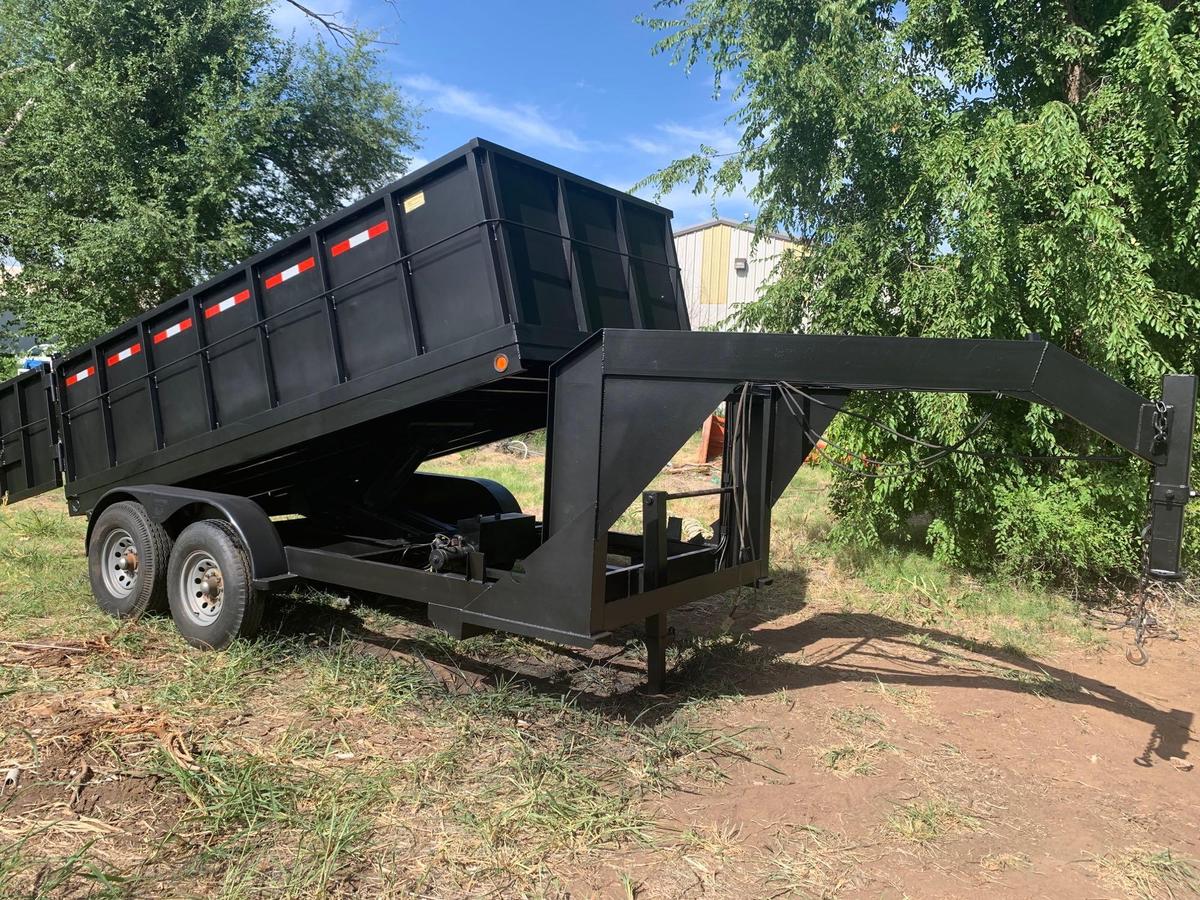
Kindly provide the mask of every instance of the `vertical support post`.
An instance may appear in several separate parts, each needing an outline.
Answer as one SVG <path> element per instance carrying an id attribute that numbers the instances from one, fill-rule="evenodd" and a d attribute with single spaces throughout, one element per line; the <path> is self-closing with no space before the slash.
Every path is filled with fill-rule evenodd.
<path id="1" fill-rule="evenodd" d="M 644 491 L 643 496 L 643 555 L 642 592 L 646 593 L 665 586 L 668 582 L 667 503 L 668 493 L 664 491 Z M 647 690 L 652 693 L 661 693 L 665 687 L 666 669 L 666 650 L 668 635 L 666 613 L 660 613 L 646 618 L 647 678 Z"/>
<path id="2" fill-rule="evenodd" d="M 1149 574 L 1157 578 L 1175 580 L 1184 577 L 1181 567 L 1185 507 L 1191 498 L 1190 476 L 1196 400 L 1197 378 L 1193 375 L 1165 375 L 1163 383 L 1163 401 L 1170 409 L 1164 462 L 1155 466 L 1151 491 L 1151 522 L 1149 554 Z"/>
<path id="3" fill-rule="evenodd" d="M 747 504 L 751 558 L 761 561 L 761 575 L 765 575 L 769 556 L 771 509 L 770 489 L 773 464 L 772 451 L 774 440 L 774 416 L 777 388 L 755 388 L 749 397 L 750 406 L 749 427 L 744 494 Z"/>
<path id="4" fill-rule="evenodd" d="M 575 260 L 573 234 L 567 209 L 565 192 L 566 184 L 562 176 L 556 179 L 557 191 L 557 213 L 560 232 L 563 236 L 563 249 L 579 331 L 589 333 L 593 330 L 593 323 L 589 323 Z"/>
<path id="5" fill-rule="evenodd" d="M 116 465 L 116 454 L 114 429 L 108 387 L 107 371 L 102 365 L 103 361 L 99 352 L 98 345 L 94 345 L 91 350 L 90 358 L 97 382 L 97 402 L 101 416 L 102 425 L 106 446 L 108 462 L 110 467 Z"/>
<path id="6" fill-rule="evenodd" d="M 265 305 L 261 287 L 260 274 L 254 265 L 246 268 L 247 284 L 250 290 L 256 318 L 257 341 L 263 366 L 263 374 L 269 408 L 273 409 L 278 406 L 278 392 L 269 342 L 269 326 L 266 321 Z"/>
<path id="7" fill-rule="evenodd" d="M 53 408 L 57 408 L 60 429 L 59 436 L 61 447 L 61 464 L 63 477 L 66 482 L 74 481 L 76 467 L 74 463 L 71 412 L 72 408 L 65 394 L 63 382 L 64 373 L 56 364 L 52 369 L 51 376 Z M 69 507 L 74 514 L 78 509 L 78 503 L 69 499 Z"/>
<path id="8" fill-rule="evenodd" d="M 714 541 L 724 541 L 726 550 L 720 555 L 721 567 L 727 568 L 737 564 L 738 557 L 736 517 L 737 509 L 732 490 L 728 490 L 720 496 L 718 511 L 718 519 L 714 526 Z M 736 457 L 735 452 L 737 448 L 734 441 L 739 393 L 735 392 L 728 395 L 724 400 L 725 420 L 725 439 L 722 452 L 721 487 L 729 489 L 735 486 Z"/>
<path id="9" fill-rule="evenodd" d="M 505 324 L 519 321 L 523 314 L 518 308 L 517 288 L 512 282 L 510 267 L 504 261 L 510 257 L 505 236 L 505 211 L 502 197 L 496 185 L 495 155 L 479 147 L 466 156 L 468 169 L 475 173 L 480 189 L 479 197 L 480 201 L 479 212 L 481 219 L 488 220 L 488 235 L 492 266 L 487 272 L 489 283 L 495 292 L 494 298 L 499 302 Z"/>
<path id="10" fill-rule="evenodd" d="M 667 585 L 668 560 L 667 529 L 668 520 L 667 507 L 668 493 L 663 491 L 644 491 L 643 496 L 643 557 L 642 590 L 645 593 Z"/>
<path id="11" fill-rule="evenodd" d="M 682 284 L 681 270 L 678 259 L 670 217 L 665 217 L 664 222 L 664 242 L 667 264 L 675 293 L 677 313 L 679 318 L 680 330 L 691 331 L 690 316 Z"/>
<path id="12" fill-rule="evenodd" d="M 210 357 L 204 317 L 198 296 L 194 294 L 190 297 L 188 306 L 197 338 L 197 352 L 204 396 L 209 430 L 213 432 L 218 426 L 215 393 L 213 387 L 210 366 Z"/>
<path id="13" fill-rule="evenodd" d="M 34 471 L 32 463 L 32 453 L 31 440 L 29 434 L 29 415 L 22 384 L 15 380 L 12 386 L 18 408 L 17 420 L 22 456 L 22 466 L 26 481 L 25 488 L 31 490 L 34 486 Z M 5 494 L 10 491 L 6 484 L 3 488 Z M 0 458 L 3 455 L 0 449 Z"/>
<path id="14" fill-rule="evenodd" d="M 331 284 L 325 257 L 323 237 L 314 232 L 310 239 L 310 249 L 315 261 L 324 298 L 328 329 L 332 347 L 337 381 L 339 384 L 349 380 L 347 372 L 337 315 L 336 301 Z"/>
<path id="15" fill-rule="evenodd" d="M 393 236 L 393 244 L 397 253 L 397 262 L 396 283 L 400 290 L 402 302 L 407 310 L 414 336 L 414 346 L 416 354 L 424 354 L 426 350 L 420 322 L 417 313 L 411 274 L 405 255 L 405 243 L 401 230 L 401 223 L 394 194 L 390 192 L 385 199 L 385 210 L 390 232 Z"/>
<path id="16" fill-rule="evenodd" d="M 640 329 L 647 327 L 644 322 L 643 312 L 633 276 L 633 271 L 622 200 L 615 197 L 616 211 L 616 226 L 618 249 L 622 262 L 633 321 L 633 328 Z"/>
<path id="17" fill-rule="evenodd" d="M 138 334 L 146 369 L 147 394 L 150 407 L 152 426 L 156 450 L 164 449 L 165 444 L 156 368 L 151 336 L 145 319 L 138 322 Z"/>
<path id="18" fill-rule="evenodd" d="M 665 690 L 666 674 L 666 648 L 669 637 L 666 612 L 646 617 L 647 677 L 647 689 L 649 693 L 658 694 Z"/>

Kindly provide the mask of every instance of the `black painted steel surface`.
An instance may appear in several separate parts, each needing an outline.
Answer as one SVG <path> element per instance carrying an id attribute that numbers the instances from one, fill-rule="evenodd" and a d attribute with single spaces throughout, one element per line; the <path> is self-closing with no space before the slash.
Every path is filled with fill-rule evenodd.
<path id="1" fill-rule="evenodd" d="M 0 426 L 6 430 L 0 488 L 16 499 L 56 486 L 55 459 L 60 458 L 73 513 L 87 511 L 108 487 L 134 480 L 220 490 L 232 480 L 248 494 L 284 490 L 331 433 L 358 427 L 342 448 L 342 464 L 372 465 L 366 445 L 388 441 L 395 455 L 434 456 L 544 425 L 545 366 L 588 334 L 602 327 L 687 329 L 668 211 L 478 139 L 56 361 L 51 376 L 32 375 L 0 387 Z M 464 404 L 446 399 L 466 392 L 492 415 L 464 413 Z M 58 398 L 62 435 L 49 419 L 48 389 Z M 538 411 L 530 409 L 528 392 L 543 396 Z M 48 420 L 41 429 L 20 427 L 36 420 Z M 282 454 L 284 466 L 262 466 Z"/>

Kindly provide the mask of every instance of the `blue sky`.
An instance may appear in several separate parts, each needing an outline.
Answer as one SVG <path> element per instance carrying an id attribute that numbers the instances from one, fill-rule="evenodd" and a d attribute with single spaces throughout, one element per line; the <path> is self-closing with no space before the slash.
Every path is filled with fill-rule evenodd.
<path id="1" fill-rule="evenodd" d="M 526 0 L 522 2 L 450 0 L 435 3 L 412 0 L 310 0 L 305 4 L 322 11 L 339 9 L 344 19 L 378 31 L 387 74 L 425 108 L 420 160 L 432 159 L 478 135 L 622 190 L 702 143 L 730 150 L 737 133 L 724 122 L 733 110 L 727 98 L 713 100 L 710 70 L 697 70 L 688 76 L 665 56 L 651 56 L 655 33 L 633 21 L 639 13 L 654 14 L 652 0 Z M 711 200 L 678 189 L 660 202 L 675 210 L 676 229 L 710 218 Z M 300 39 L 312 39 L 312 27 L 295 8 L 281 3 L 276 16 L 276 26 Z M 743 194 L 716 201 L 720 215 L 739 219 L 753 210 Z"/>

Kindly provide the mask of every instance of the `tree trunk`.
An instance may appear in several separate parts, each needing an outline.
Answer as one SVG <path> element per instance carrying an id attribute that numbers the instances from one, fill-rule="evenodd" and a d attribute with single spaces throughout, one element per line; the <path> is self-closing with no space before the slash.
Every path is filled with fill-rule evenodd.
<path id="1" fill-rule="evenodd" d="M 1092 81 L 1087 74 L 1082 59 L 1077 59 L 1067 64 L 1064 76 L 1064 93 L 1067 103 L 1073 106 L 1078 105 L 1085 97 L 1090 89 Z M 1074 0 L 1064 0 L 1064 8 L 1068 24 L 1076 29 L 1087 30 L 1084 22 L 1075 7 Z"/>

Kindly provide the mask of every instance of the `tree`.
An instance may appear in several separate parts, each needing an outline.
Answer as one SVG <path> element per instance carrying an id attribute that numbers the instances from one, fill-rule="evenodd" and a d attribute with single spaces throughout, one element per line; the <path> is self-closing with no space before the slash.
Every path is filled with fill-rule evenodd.
<path id="1" fill-rule="evenodd" d="M 417 127 L 412 108 L 379 74 L 375 51 L 366 36 L 354 35 L 331 48 L 319 43 L 301 48 L 273 33 L 269 0 L 0 0 L 0 257 L 18 262 L 19 272 L 0 278 L 0 309 L 14 313 L 27 332 L 69 345 L 96 336 L 137 312 L 157 304 L 404 171 Z"/>
<path id="2" fill-rule="evenodd" d="M 779 283 L 740 320 L 772 330 L 1019 339 L 1034 331 L 1152 397 L 1165 371 L 1196 371 L 1200 362 L 1200 1 L 1180 0 L 871 0 L 665 0 L 670 16 L 648 21 L 664 34 L 656 48 L 689 67 L 704 59 L 715 70 L 715 91 L 731 85 L 741 137 L 738 152 L 722 159 L 709 147 L 657 174 L 663 190 L 684 182 L 709 192 L 747 185 L 760 210 L 759 229 L 788 228 L 810 242 L 783 265 Z M 956 455 L 943 464 L 905 479 L 867 479 L 837 471 L 834 494 L 842 539 L 868 542 L 924 536 L 938 556 L 957 563 L 1045 574 L 1130 571 L 1139 566 L 1135 534 L 1145 508 L 1146 467 L 1138 463 L 1107 465 Z M 952 444 L 986 411 L 994 416 L 968 447 L 981 453 L 1046 455 L 1112 453 L 1114 448 L 1048 410 L 993 398 L 860 395 L 852 406 L 904 433 Z M 843 415 L 835 426 L 836 441 L 879 460 L 914 460 L 927 451 Z"/>

